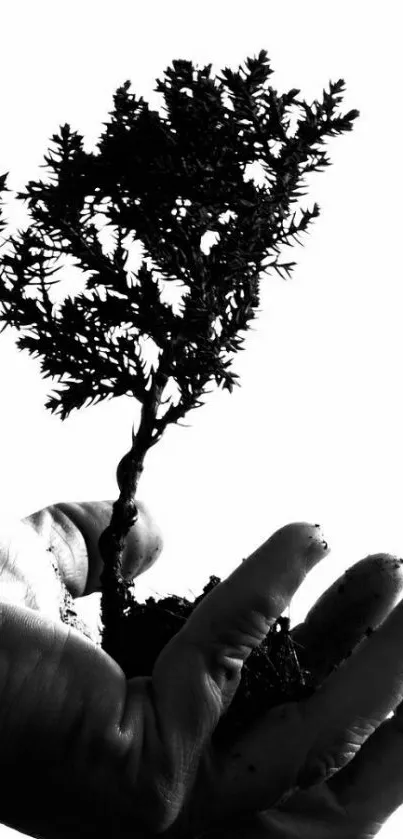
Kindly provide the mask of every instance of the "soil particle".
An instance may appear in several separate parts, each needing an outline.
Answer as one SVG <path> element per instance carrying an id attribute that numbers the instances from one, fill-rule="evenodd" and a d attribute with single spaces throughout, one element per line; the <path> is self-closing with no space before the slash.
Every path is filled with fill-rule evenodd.
<path id="1" fill-rule="evenodd" d="M 242 669 L 241 679 L 233 700 L 216 727 L 213 738 L 217 745 L 228 745 L 246 729 L 249 723 L 272 707 L 311 696 L 316 687 L 314 675 L 299 662 L 300 649 L 293 642 L 289 632 L 289 620 L 280 617 L 270 628 L 262 643 L 252 651 Z M 117 624 L 118 634 L 116 647 L 119 652 L 119 663 L 128 678 L 151 675 L 154 664 L 161 650 L 182 627 L 195 608 L 210 591 L 221 582 L 220 578 L 211 576 L 202 593 L 192 603 L 183 597 L 172 595 L 157 601 L 152 597 L 142 604 L 137 602 L 133 594 L 129 604 L 125 604 Z"/>

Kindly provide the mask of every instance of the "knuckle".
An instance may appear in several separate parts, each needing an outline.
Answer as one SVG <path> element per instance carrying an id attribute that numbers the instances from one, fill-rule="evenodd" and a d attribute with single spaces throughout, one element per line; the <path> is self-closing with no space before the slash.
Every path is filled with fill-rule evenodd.
<path id="1" fill-rule="evenodd" d="M 338 767 L 336 767 L 333 755 L 330 752 L 314 758 L 315 759 L 309 761 L 308 765 L 305 765 L 299 775 L 297 781 L 297 785 L 300 789 L 304 790 L 318 784 L 322 783 L 330 778 L 337 771 Z"/>
<path id="2" fill-rule="evenodd" d="M 354 758 L 359 748 L 359 743 L 352 741 L 335 744 L 331 747 L 317 754 L 309 756 L 298 776 L 297 785 L 302 789 L 306 789 L 310 787 L 327 781 Z"/>

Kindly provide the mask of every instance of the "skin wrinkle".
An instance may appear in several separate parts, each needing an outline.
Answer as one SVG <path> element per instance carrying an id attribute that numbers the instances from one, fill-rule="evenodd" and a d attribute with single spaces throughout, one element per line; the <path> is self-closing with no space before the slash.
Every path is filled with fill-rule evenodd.
<path id="1" fill-rule="evenodd" d="M 300 788 L 304 789 L 312 785 L 330 780 L 337 772 L 348 764 L 358 753 L 365 744 L 370 736 L 376 731 L 378 724 L 369 720 L 362 720 L 361 725 L 358 720 L 344 733 L 337 732 L 335 737 L 327 747 L 313 747 L 309 752 L 303 767 L 298 776 L 297 783 Z"/>
<path id="2" fill-rule="evenodd" d="M 19 558 L 14 553 L 14 557 L 12 557 L 10 546 L 4 552 L 4 560 L 1 565 L 0 574 L 9 573 L 16 577 L 21 582 L 25 583 L 24 574 L 22 570 L 18 568 L 15 560 Z M 0 552 L 0 560 L 3 555 L 3 549 Z M 7 566 L 11 565 L 11 571 Z"/>
<path id="3" fill-rule="evenodd" d="M 387 777 L 387 782 L 390 786 L 387 796 L 380 794 L 378 811 L 375 816 L 373 824 L 381 826 L 386 818 L 402 803 L 401 790 L 401 764 L 402 742 L 401 734 L 392 726 L 395 716 L 388 719 L 375 731 L 373 735 L 363 746 L 356 758 L 339 775 L 335 775 L 329 782 L 329 786 L 349 813 L 350 818 L 361 818 L 368 798 L 379 794 Z M 382 753 L 377 752 L 376 744 L 381 741 L 386 742 L 393 751 L 393 760 L 387 764 L 382 757 Z M 377 818 L 383 818 L 378 824 Z M 364 771 L 364 777 L 360 774 Z M 373 836 L 372 832 L 367 836 Z"/>
<path id="4" fill-rule="evenodd" d="M 154 836 L 154 824 L 160 828 L 161 824 L 172 817 L 172 806 L 171 795 L 173 786 L 172 777 L 176 769 L 175 758 L 171 763 L 165 751 L 165 741 L 162 722 L 152 683 L 151 677 L 137 677 L 128 682 L 125 700 L 119 725 L 120 732 L 124 729 L 128 747 L 120 762 L 120 777 L 126 780 L 128 792 L 132 800 L 132 805 L 138 819 L 146 826 L 147 834 L 151 829 Z M 130 715 L 131 719 L 129 726 L 123 725 L 124 718 Z M 137 738 L 136 748 L 133 748 L 133 742 Z M 133 800 L 133 790 L 135 790 L 135 800 Z M 141 741 L 137 735 L 141 732 Z M 154 740 L 154 746 L 149 744 Z M 155 749 L 155 740 L 158 744 Z M 157 761 L 160 765 L 158 771 Z"/>
<path id="5" fill-rule="evenodd" d="M 111 808 L 122 818 L 130 814 L 132 807 L 129 794 L 130 788 L 128 784 L 127 793 L 122 792 L 122 739 L 118 735 L 118 725 L 114 724 L 112 715 L 111 724 L 98 730 L 91 725 L 91 718 L 86 700 L 87 687 L 84 681 L 79 692 L 82 694 L 81 701 L 77 702 L 77 694 L 69 695 L 64 688 L 60 692 L 60 681 L 65 682 L 63 673 L 69 669 L 69 642 L 71 638 L 71 632 L 67 630 L 64 643 L 61 647 L 56 670 L 53 681 L 55 685 L 58 701 L 55 710 L 62 720 L 68 719 L 71 706 L 74 705 L 74 714 L 68 723 L 62 743 L 62 749 L 54 756 L 56 777 L 61 771 L 60 780 L 61 785 L 72 774 L 91 778 L 91 783 L 95 792 L 99 784 L 109 791 L 103 800 L 108 813 Z M 112 774 L 112 783 L 105 784 L 104 775 L 110 773 L 111 764 L 117 768 Z M 124 743 L 125 754 L 130 743 Z M 76 835 L 73 831 L 69 836 Z"/>
<path id="6" fill-rule="evenodd" d="M 62 602 L 62 584 L 55 576 L 53 565 L 48 553 L 42 547 L 41 541 L 29 526 L 24 523 L 19 526 L 19 534 L 20 543 L 12 549 L 9 544 L 6 548 L 3 543 L 0 547 L 0 554 L 6 558 L 0 569 L 0 588 L 2 599 L 14 604 L 18 604 L 37 611 L 41 611 L 54 619 L 58 618 L 60 609 L 55 605 Z M 23 551 L 27 552 L 25 564 L 21 562 L 21 555 Z"/>
<path id="7" fill-rule="evenodd" d="M 51 507 L 56 517 L 52 518 L 49 535 L 49 545 L 57 556 L 61 572 L 66 585 L 73 596 L 79 596 L 84 593 L 88 579 L 88 559 L 90 547 L 86 535 L 78 530 L 77 524 L 74 520 L 73 515 L 64 509 L 62 504 L 56 504 Z M 75 537 L 81 540 L 84 548 L 83 555 L 83 560 L 79 571 L 78 567 L 76 554 L 77 548 L 72 543 L 63 527 L 63 520 L 73 526 L 76 532 Z M 50 536 L 55 533 L 59 540 L 67 550 L 70 557 L 70 561 L 63 562 L 63 554 L 60 554 L 54 541 Z M 78 585 L 78 578 L 80 578 L 80 585 Z"/>
<path id="8" fill-rule="evenodd" d="M 60 618 L 63 623 L 70 625 L 82 632 L 94 642 L 98 643 L 96 632 L 91 630 L 79 616 L 73 598 L 81 593 L 80 578 L 87 578 L 88 556 L 83 537 L 65 514 L 54 505 L 48 509 L 39 511 L 23 520 L 22 525 L 32 536 L 42 572 L 48 564 L 51 568 L 51 574 L 35 576 L 35 571 L 31 566 L 24 575 L 32 597 L 11 598 L 13 602 L 20 602 L 39 611 L 45 611 L 52 619 Z M 75 553 L 79 552 L 81 562 L 76 560 Z M 53 605 L 52 610 L 47 606 L 51 601 Z M 16 554 L 17 561 L 20 556 Z M 36 532 L 39 527 L 40 533 Z"/>
<path id="9" fill-rule="evenodd" d="M 59 539 L 63 543 L 64 547 L 70 552 L 72 563 L 74 565 L 75 560 L 74 559 L 74 553 L 66 535 L 61 528 L 57 527 L 56 521 L 51 530 L 52 534 L 56 533 Z M 55 554 L 56 553 L 53 544 L 53 539 L 51 544 L 50 542 L 50 549 Z M 69 584 L 70 582 L 69 589 L 71 586 L 71 581 L 69 578 Z M 72 578 L 75 577 L 73 573 Z"/>
<path id="10" fill-rule="evenodd" d="M 74 714 L 74 719 L 69 723 L 66 741 L 66 758 L 79 759 L 78 763 L 84 774 L 90 773 L 94 782 L 97 775 L 101 778 L 105 770 L 112 762 L 116 767 L 114 774 L 116 789 L 110 789 L 111 796 L 116 798 L 120 809 L 124 801 L 125 807 L 129 812 L 132 806 L 129 799 L 136 781 L 138 767 L 135 767 L 135 776 L 131 773 L 127 785 L 127 794 L 123 792 L 122 782 L 127 774 L 125 768 L 128 758 L 133 758 L 134 751 L 139 761 L 137 748 L 133 750 L 133 742 L 136 736 L 135 725 L 123 726 L 122 721 L 127 711 L 127 682 L 116 663 L 114 676 L 119 680 L 114 689 L 115 701 L 112 716 L 108 711 L 110 703 L 106 694 L 105 718 L 107 723 L 100 731 L 93 728 L 86 696 L 89 686 L 83 683 L 79 702 L 76 695 L 73 697 L 66 694 L 63 702 L 67 701 L 68 705 L 66 709 L 67 715 L 72 701 L 75 709 L 79 708 L 78 715 Z M 69 629 L 60 656 L 59 673 L 68 672 L 70 665 L 71 648 L 66 640 L 72 636 Z M 88 653 L 91 658 L 94 651 L 89 648 Z M 139 724 L 137 731 L 143 727 Z M 99 700 L 102 704 L 102 695 Z"/>
<path id="11" fill-rule="evenodd" d="M 27 579 L 23 569 L 18 567 L 18 555 L 14 550 L 13 554 L 9 545 L 4 551 L 3 545 L 0 551 L 0 559 L 4 556 L 4 560 L 1 564 L 0 571 L 1 595 L 11 602 L 20 602 L 35 608 L 39 606 L 36 593 Z M 11 593 L 11 597 L 7 597 L 7 588 Z M 18 592 L 18 582 L 22 591 Z"/>
<path id="12" fill-rule="evenodd" d="M 31 660 L 27 662 L 22 678 L 16 683 L 16 676 L 22 676 L 18 669 L 10 665 L 9 676 L 6 686 L 2 681 L 2 689 L 6 696 L 11 689 L 13 693 L 12 701 L 8 700 L 8 714 L 4 723 L 7 727 L 7 717 L 10 721 L 13 716 L 18 715 L 18 729 L 23 734 L 25 724 L 40 708 L 43 702 L 43 693 L 37 694 L 35 687 L 36 674 L 39 674 L 39 682 L 43 681 L 41 671 L 45 658 L 48 663 L 52 658 L 52 668 L 50 678 L 52 684 L 57 681 L 55 674 L 58 670 L 58 665 L 62 651 L 57 655 L 57 647 L 64 646 L 55 628 L 49 625 L 49 643 L 46 649 L 30 648 Z M 29 631 L 33 616 L 28 610 L 21 616 L 24 624 L 23 631 Z M 27 709 L 27 683 L 31 686 L 30 694 L 32 703 L 32 698 L 36 695 L 36 702 Z M 12 616 L 9 611 L 6 620 L 9 624 Z M 51 657 L 47 654 L 51 648 Z M 7 650 L 3 656 L 7 658 Z"/>
<path id="13" fill-rule="evenodd" d="M 83 594 L 88 572 L 88 552 L 84 537 L 70 517 L 57 505 L 51 505 L 50 507 L 39 511 L 23 519 L 24 523 L 42 544 L 45 551 L 51 551 L 55 557 L 63 582 L 68 588 L 71 595 L 75 597 Z M 81 561 L 77 562 L 77 553 L 78 543 L 82 544 Z M 84 575 L 84 585 L 82 580 Z"/>

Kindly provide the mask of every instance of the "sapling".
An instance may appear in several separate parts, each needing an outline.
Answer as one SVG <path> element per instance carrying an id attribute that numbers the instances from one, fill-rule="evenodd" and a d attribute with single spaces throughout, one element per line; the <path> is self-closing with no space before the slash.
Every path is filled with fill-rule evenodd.
<path id="1" fill-rule="evenodd" d="M 128 673 L 137 660 L 137 672 L 150 672 L 158 651 L 181 626 L 196 604 L 220 580 L 214 577 L 194 604 L 177 597 L 137 604 L 131 584 L 122 577 L 121 564 L 125 540 L 137 517 L 136 495 L 146 455 L 171 423 L 178 423 L 192 410 L 201 406 L 211 384 L 230 391 L 239 383 L 232 364 L 259 309 L 259 283 L 265 272 L 275 271 L 283 278 L 291 276 L 295 262 L 280 260 L 283 247 L 298 242 L 320 212 L 317 203 L 310 210 L 299 207 L 308 174 L 331 165 L 323 147 L 327 138 L 351 130 L 358 112 L 339 113 L 345 81 L 331 82 L 321 98 L 308 105 L 294 88 L 280 96 L 269 82 L 272 72 L 266 50 L 234 71 L 227 67 L 214 77 L 211 64 L 200 69 L 187 60 L 175 60 L 155 86 L 163 101 L 159 112 L 133 93 L 128 80 L 115 92 L 114 105 L 94 151 L 84 148 L 84 138 L 67 124 L 60 127 L 45 158 L 46 179 L 29 182 L 17 198 L 27 203 L 29 226 L 6 237 L 1 250 L 1 319 L 19 331 L 17 346 L 40 358 L 42 375 L 56 381 L 46 406 L 64 420 L 73 410 L 114 396 L 129 395 L 141 404 L 141 415 L 130 448 L 117 467 L 118 493 L 110 523 L 99 540 L 104 565 L 101 608 L 104 647 Z M 283 618 L 266 640 L 265 669 L 278 674 L 278 690 L 307 684 Z M 83 290 L 63 296 L 57 293 L 66 269 L 66 259 L 82 271 Z M 137 657 L 132 643 L 146 614 L 151 651 L 146 649 L 144 631 Z M 142 253 L 138 266 L 132 266 L 135 247 Z M 0 192 L 7 191 L 5 176 L 1 177 Z"/>

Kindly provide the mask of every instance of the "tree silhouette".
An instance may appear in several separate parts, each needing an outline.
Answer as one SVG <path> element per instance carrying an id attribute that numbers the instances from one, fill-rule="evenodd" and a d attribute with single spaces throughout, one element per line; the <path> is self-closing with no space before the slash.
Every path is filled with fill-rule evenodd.
<path id="1" fill-rule="evenodd" d="M 227 67 L 215 78 L 210 65 L 198 70 L 189 60 L 175 60 L 155 86 L 164 101 L 161 114 L 131 92 L 127 81 L 115 93 L 113 109 L 94 151 L 85 151 L 83 137 L 67 124 L 60 127 L 45 158 L 46 179 L 31 182 L 17 197 L 27 203 L 30 218 L 29 227 L 5 238 L 1 251 L 0 318 L 19 330 L 18 347 L 41 359 L 41 373 L 56 383 L 46 405 L 63 419 L 73 410 L 107 398 L 129 394 L 141 404 L 141 418 L 130 449 L 117 468 L 120 495 L 114 507 L 111 522 L 99 541 L 104 563 L 102 604 L 105 648 L 119 659 L 118 627 L 132 599 L 128 587 L 119 571 L 125 538 L 137 515 L 135 498 L 146 452 L 156 444 L 169 424 L 178 422 L 191 410 L 200 406 L 211 383 L 231 391 L 238 379 L 231 365 L 259 308 L 259 283 L 264 272 L 275 270 L 282 277 L 290 276 L 295 262 L 280 262 L 282 247 L 297 242 L 320 212 L 316 203 L 310 210 L 299 207 L 307 174 L 331 165 L 322 146 L 329 137 L 351 130 L 358 112 L 338 113 L 344 90 L 344 80 L 329 83 L 329 90 L 308 106 L 295 88 L 281 95 L 268 83 L 272 72 L 266 50 L 234 71 Z M 55 293 L 63 278 L 67 258 L 82 270 L 85 289 L 55 301 Z M 129 266 L 134 243 L 141 243 L 141 263 L 135 272 Z M 251 168 L 260 168 L 260 183 L 251 177 Z M 206 234 L 214 235 L 215 245 L 205 248 Z M 0 193 L 7 191 L 5 175 L 0 180 Z"/>

